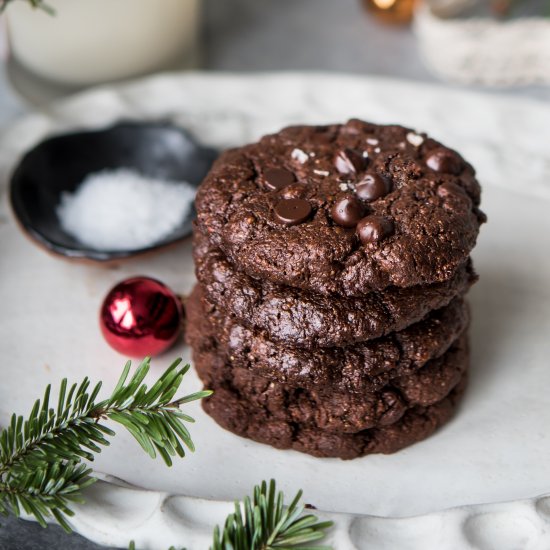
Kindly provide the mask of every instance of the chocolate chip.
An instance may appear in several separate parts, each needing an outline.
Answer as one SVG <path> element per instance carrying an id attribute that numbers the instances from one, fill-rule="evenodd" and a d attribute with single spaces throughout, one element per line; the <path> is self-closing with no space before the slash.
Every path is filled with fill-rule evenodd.
<path id="1" fill-rule="evenodd" d="M 444 198 L 455 195 L 465 195 L 464 189 L 458 185 L 452 182 L 446 182 L 438 186 L 437 193 L 440 197 Z"/>
<path id="2" fill-rule="evenodd" d="M 378 174 L 366 174 L 362 180 L 356 184 L 356 194 L 359 199 L 369 202 L 377 199 L 387 194 L 390 190 L 390 181 L 386 178 Z"/>
<path id="3" fill-rule="evenodd" d="M 265 170 L 263 174 L 266 187 L 271 190 L 278 190 L 283 188 L 295 182 L 296 180 L 295 175 L 291 172 L 285 169 L 279 168 L 270 168 Z"/>
<path id="4" fill-rule="evenodd" d="M 476 207 L 475 206 L 474 211 L 480 224 L 486 223 L 488 220 L 487 215 Z"/>
<path id="5" fill-rule="evenodd" d="M 299 224 L 307 220 L 310 216 L 312 211 L 312 207 L 307 201 L 302 199 L 293 198 L 291 199 L 284 199 L 278 202 L 278 203 L 275 207 L 275 218 L 278 223 L 290 226 Z"/>
<path id="6" fill-rule="evenodd" d="M 375 215 L 371 215 L 364 218 L 358 223 L 356 231 L 362 243 L 366 244 L 380 241 L 392 234 L 394 229 L 393 222 L 385 217 Z"/>
<path id="7" fill-rule="evenodd" d="M 445 148 L 437 148 L 430 153 L 426 159 L 426 163 L 428 167 L 437 172 L 448 173 L 455 175 L 457 175 L 461 173 L 463 169 L 463 162 L 459 156 L 454 152 Z"/>
<path id="8" fill-rule="evenodd" d="M 383 426 L 394 424 L 396 422 L 401 418 L 406 410 L 406 407 L 404 402 L 400 395 L 396 392 L 391 390 L 386 390 L 381 393 L 381 399 L 384 407 L 384 411 L 379 418 L 379 424 Z"/>
<path id="9" fill-rule="evenodd" d="M 332 219 L 338 224 L 344 227 L 355 227 L 364 215 L 365 213 L 365 208 L 361 201 L 354 197 L 346 196 L 334 203 L 330 211 Z"/>
<path id="10" fill-rule="evenodd" d="M 334 162 L 336 169 L 342 174 L 347 174 L 359 172 L 367 168 L 368 158 L 363 156 L 361 152 L 351 148 L 347 148 L 338 152 L 335 157 Z"/>

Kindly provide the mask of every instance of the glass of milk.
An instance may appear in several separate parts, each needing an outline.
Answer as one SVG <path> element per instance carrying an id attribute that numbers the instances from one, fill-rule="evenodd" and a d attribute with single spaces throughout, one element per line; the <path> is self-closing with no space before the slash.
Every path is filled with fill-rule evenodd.
<path id="1" fill-rule="evenodd" d="M 194 67 L 197 63 L 201 0 L 45 0 L 56 11 L 53 16 L 22 1 L 10 3 L 6 11 L 11 51 L 17 62 L 38 76 L 65 85 L 82 86 L 127 78 L 166 69 Z"/>

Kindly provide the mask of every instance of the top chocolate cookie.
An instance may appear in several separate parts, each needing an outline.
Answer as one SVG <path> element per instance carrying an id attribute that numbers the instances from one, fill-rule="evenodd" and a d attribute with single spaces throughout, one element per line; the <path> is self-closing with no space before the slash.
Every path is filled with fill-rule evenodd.
<path id="1" fill-rule="evenodd" d="M 226 151 L 217 161 L 199 189 L 196 200 L 199 226 L 213 244 L 221 248 L 237 268 L 254 277 L 327 294 L 336 293 L 355 297 L 392 285 L 404 287 L 447 280 L 466 259 L 475 244 L 480 225 L 486 218 L 479 209 L 480 189 L 474 170 L 459 154 L 423 134 L 398 126 L 381 126 L 356 120 L 340 125 L 289 127 L 274 135 L 265 136 L 257 143 Z"/>

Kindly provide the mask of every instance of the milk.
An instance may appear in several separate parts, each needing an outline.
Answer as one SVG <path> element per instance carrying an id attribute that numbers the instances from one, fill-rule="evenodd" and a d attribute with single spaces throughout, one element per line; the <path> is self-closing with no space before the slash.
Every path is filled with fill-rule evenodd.
<path id="1" fill-rule="evenodd" d="M 12 52 L 18 62 L 37 75 L 63 84 L 84 85 L 130 77 L 168 68 L 190 66 L 195 62 L 200 18 L 200 0 L 45 0 L 57 12 L 52 16 L 39 9 L 33 9 L 24 1 L 11 2 L 6 11 Z"/>

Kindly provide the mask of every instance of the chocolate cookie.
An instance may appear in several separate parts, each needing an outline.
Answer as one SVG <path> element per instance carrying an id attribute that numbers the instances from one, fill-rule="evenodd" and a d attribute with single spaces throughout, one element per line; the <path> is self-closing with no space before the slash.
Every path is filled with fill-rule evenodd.
<path id="1" fill-rule="evenodd" d="M 411 375 L 392 379 L 381 391 L 356 394 L 334 391 L 327 393 L 324 388 L 316 389 L 306 389 L 274 382 L 247 369 L 232 366 L 225 355 L 218 352 L 215 338 L 206 336 L 204 344 L 193 349 L 194 366 L 204 384 L 211 389 L 230 388 L 246 398 L 253 408 L 264 410 L 272 418 L 331 432 L 354 433 L 370 428 L 388 426 L 398 421 L 412 407 L 433 405 L 447 396 L 460 380 L 466 369 L 468 360 L 467 338 L 464 333 L 442 357 L 428 362 L 425 366 Z"/>
<path id="2" fill-rule="evenodd" d="M 473 169 L 459 154 L 428 137 L 399 126 L 380 126 L 355 120 L 342 125 L 290 127 L 250 145 L 227 151 L 218 159 L 199 189 L 196 200 L 199 227 L 212 243 L 221 249 L 238 268 L 257 278 L 321 293 L 358 296 L 390 286 L 407 287 L 449 280 L 466 260 L 475 244 L 479 228 L 486 218 L 479 209 L 480 189 Z"/>
<path id="3" fill-rule="evenodd" d="M 327 393 L 342 392 L 361 394 L 378 391 L 386 385 L 390 379 L 409 375 L 425 365 L 427 361 L 441 356 L 468 326 L 469 314 L 466 303 L 457 297 L 446 307 L 430 313 L 425 319 L 405 329 L 382 338 L 341 348 L 320 348 L 314 354 L 309 350 L 278 345 L 270 341 L 262 331 L 251 330 L 225 316 L 213 308 L 207 314 L 201 299 L 201 288 L 196 286 L 186 303 L 186 315 L 188 322 L 186 340 L 195 349 L 201 350 L 205 342 L 204 334 L 212 334 L 220 351 L 226 355 L 232 366 L 246 368 L 272 381 L 305 388 L 325 388 Z"/>
<path id="4" fill-rule="evenodd" d="M 202 402 L 203 409 L 222 427 L 238 435 L 281 449 L 293 449 L 319 457 L 336 457 L 344 459 L 351 459 L 374 453 L 393 453 L 403 448 L 426 438 L 452 417 L 466 386 L 466 373 L 455 387 L 443 400 L 427 407 L 412 407 L 396 422 L 391 425 L 364 430 L 356 433 L 341 433 L 323 430 L 272 416 L 268 409 L 260 407 L 230 384 L 213 386 L 214 394 Z"/>
<path id="5" fill-rule="evenodd" d="M 270 340 L 289 346 L 312 348 L 342 346 L 373 339 L 402 329 L 421 320 L 432 310 L 447 306 L 454 297 L 465 293 L 477 278 L 470 263 L 460 266 L 452 278 L 444 282 L 409 288 L 389 287 L 383 292 L 373 291 L 361 298 L 348 298 L 318 295 L 294 288 L 258 281 L 234 269 L 221 251 L 211 248 L 204 237 L 197 233 L 195 237 L 195 254 L 196 272 L 206 299 L 225 313 L 232 316 L 241 324 L 251 329 L 264 331 Z"/>

